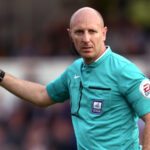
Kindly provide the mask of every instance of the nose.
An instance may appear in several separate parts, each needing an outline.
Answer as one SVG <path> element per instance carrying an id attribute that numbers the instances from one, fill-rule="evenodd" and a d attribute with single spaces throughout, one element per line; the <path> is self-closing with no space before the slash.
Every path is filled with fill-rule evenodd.
<path id="1" fill-rule="evenodd" d="M 85 42 L 89 42 L 90 41 L 90 37 L 88 33 L 86 31 L 83 35 L 82 41 Z"/>

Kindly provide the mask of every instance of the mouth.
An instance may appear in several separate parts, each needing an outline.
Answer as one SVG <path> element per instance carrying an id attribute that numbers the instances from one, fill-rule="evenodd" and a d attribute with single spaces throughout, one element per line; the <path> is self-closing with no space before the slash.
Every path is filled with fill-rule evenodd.
<path id="1" fill-rule="evenodd" d="M 84 52 L 88 52 L 93 48 L 90 46 L 84 46 L 80 48 L 82 49 L 81 50 Z"/>

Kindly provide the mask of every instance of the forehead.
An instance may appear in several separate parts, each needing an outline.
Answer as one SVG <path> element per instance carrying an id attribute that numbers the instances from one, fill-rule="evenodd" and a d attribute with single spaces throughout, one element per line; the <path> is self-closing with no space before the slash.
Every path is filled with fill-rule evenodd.
<path id="1" fill-rule="evenodd" d="M 86 28 L 84 27 L 89 28 L 98 28 L 102 26 L 103 26 L 103 22 L 101 18 L 96 12 L 87 10 L 83 10 L 85 11 L 78 12 L 72 16 L 70 23 L 70 27 L 73 28 Z"/>

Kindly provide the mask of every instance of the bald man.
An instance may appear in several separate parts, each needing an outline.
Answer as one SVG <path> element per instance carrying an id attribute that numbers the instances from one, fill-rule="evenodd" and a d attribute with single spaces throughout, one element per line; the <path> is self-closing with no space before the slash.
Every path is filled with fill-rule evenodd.
<path id="1" fill-rule="evenodd" d="M 139 144 L 137 121 L 140 116 L 145 122 L 145 127 L 143 148 L 142 150 L 150 150 L 150 81 L 134 64 L 125 58 L 113 52 L 110 47 L 105 45 L 107 27 L 104 26 L 103 18 L 99 12 L 89 7 L 85 7 L 76 11 L 72 16 L 70 22 L 70 28 L 67 29 L 70 37 L 78 53 L 80 54 L 81 58 L 77 59 L 68 69 L 56 79 L 45 86 L 38 84 L 18 79 L 8 74 L 1 70 L 0 73 L 0 85 L 11 92 L 25 100 L 40 106 L 48 106 L 57 103 L 63 102 L 70 98 L 72 121 L 77 141 L 77 146 L 78 150 L 141 150 Z"/>

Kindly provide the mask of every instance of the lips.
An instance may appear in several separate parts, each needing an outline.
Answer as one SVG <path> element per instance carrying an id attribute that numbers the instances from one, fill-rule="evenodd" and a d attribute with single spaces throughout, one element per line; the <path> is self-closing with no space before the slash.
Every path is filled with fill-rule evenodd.
<path id="1" fill-rule="evenodd" d="M 82 49 L 90 49 L 92 47 L 82 47 Z"/>
<path id="2" fill-rule="evenodd" d="M 84 46 L 80 49 L 85 50 L 86 50 L 86 51 L 91 49 L 93 47 L 89 46 Z"/>

